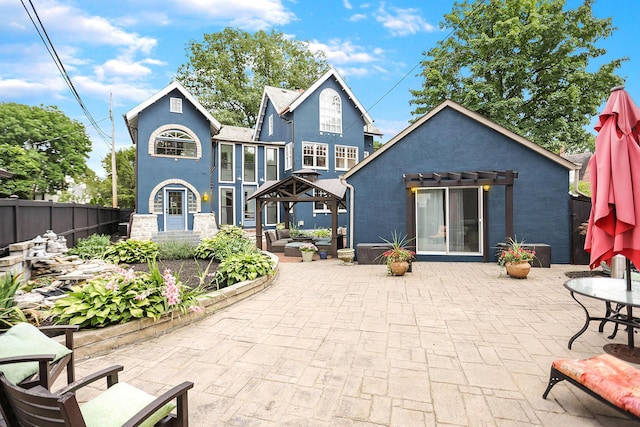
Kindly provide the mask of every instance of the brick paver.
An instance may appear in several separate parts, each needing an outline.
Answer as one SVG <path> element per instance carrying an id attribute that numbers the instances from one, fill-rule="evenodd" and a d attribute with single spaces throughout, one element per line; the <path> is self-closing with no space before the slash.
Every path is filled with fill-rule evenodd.
<path id="1" fill-rule="evenodd" d="M 126 366 L 121 379 L 152 393 L 161 392 L 184 380 L 194 381 L 196 387 L 188 393 L 191 426 L 509 426 L 516 425 L 573 426 L 635 425 L 588 395 L 564 383 L 556 385 L 546 401 L 541 396 L 547 384 L 551 361 L 560 357 L 585 358 L 601 353 L 604 344 L 611 342 L 593 326 L 574 343 L 573 350 L 567 350 L 568 339 L 584 324 L 584 313 L 562 285 L 567 278 L 564 272 L 586 270 L 584 266 L 555 265 L 548 269 L 534 268 L 526 281 L 507 278 L 496 265 L 476 263 L 413 263 L 413 272 L 401 277 L 385 276 L 385 266 L 369 265 L 343 266 L 337 259 L 306 263 L 280 263 L 278 278 L 270 288 L 196 323 L 161 337 L 137 343 L 104 355 L 80 361 L 77 366 L 78 376 L 116 363 Z M 585 301 L 588 308 L 605 309 L 594 301 Z M 620 333 L 613 342 L 625 343 L 625 333 Z"/>

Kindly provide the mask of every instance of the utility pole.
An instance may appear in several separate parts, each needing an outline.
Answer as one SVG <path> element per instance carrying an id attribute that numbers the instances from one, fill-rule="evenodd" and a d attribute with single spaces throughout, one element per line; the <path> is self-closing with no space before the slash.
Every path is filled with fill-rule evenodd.
<path id="1" fill-rule="evenodd" d="M 118 208 L 117 189 L 117 181 L 116 164 L 115 141 L 114 120 L 112 106 L 112 93 L 110 93 L 110 116 L 112 128 L 111 137 L 111 163 L 112 185 L 112 205 L 114 208 Z"/>

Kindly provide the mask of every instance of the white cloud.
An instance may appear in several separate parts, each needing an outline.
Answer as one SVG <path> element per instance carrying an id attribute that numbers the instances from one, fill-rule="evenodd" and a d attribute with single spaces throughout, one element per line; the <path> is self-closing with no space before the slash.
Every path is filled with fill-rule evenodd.
<path id="1" fill-rule="evenodd" d="M 347 9 L 351 9 L 353 8 L 349 1 L 350 0 L 343 0 L 344 6 Z"/>
<path id="2" fill-rule="evenodd" d="M 327 44 L 314 40 L 309 42 L 309 48 L 312 52 L 321 51 L 325 53 L 327 59 L 330 64 L 340 64 L 369 63 L 378 61 L 384 52 L 381 48 L 376 48 L 369 52 L 364 47 L 355 45 L 348 41 L 342 41 L 338 39 L 332 39 Z"/>
<path id="3" fill-rule="evenodd" d="M 353 14 L 349 19 L 349 21 L 354 22 L 355 22 L 367 19 L 367 16 L 364 14 Z"/>
<path id="4" fill-rule="evenodd" d="M 413 8 L 399 8 L 391 7 L 389 12 L 385 7 L 385 3 L 382 2 L 376 13 L 376 20 L 381 23 L 386 29 L 390 31 L 393 36 L 404 36 L 421 32 L 429 32 L 436 31 L 437 28 L 423 19 L 420 15 L 419 9 Z"/>
<path id="5" fill-rule="evenodd" d="M 176 13 L 197 13 L 208 17 L 216 22 L 224 22 L 227 26 L 238 27 L 247 30 L 256 30 L 265 29 L 274 26 L 284 25 L 296 19 L 295 15 L 284 6 L 281 0 L 254 0 L 250 1 L 242 0 L 181 0 L 175 3 L 177 9 Z"/>

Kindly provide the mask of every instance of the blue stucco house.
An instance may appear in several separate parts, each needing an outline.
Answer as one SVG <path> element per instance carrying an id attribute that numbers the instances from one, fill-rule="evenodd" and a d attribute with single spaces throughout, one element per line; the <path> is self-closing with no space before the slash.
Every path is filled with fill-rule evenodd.
<path id="1" fill-rule="evenodd" d="M 356 248 L 359 243 L 381 243 L 383 238 L 389 240 L 393 232 L 407 235 L 415 246 L 418 260 L 459 261 L 494 261 L 497 246 L 508 237 L 551 246 L 551 263 L 569 263 L 571 258 L 569 172 L 579 167 L 557 155 L 452 101 L 446 101 L 410 125 L 372 154 L 345 173 L 344 178 L 351 188 L 350 197 L 349 246 Z"/>
<path id="2" fill-rule="evenodd" d="M 220 124 L 179 82 L 174 82 L 125 114 L 124 118 L 136 150 L 136 211 L 133 216 L 130 233 L 131 238 L 150 239 L 155 234 L 170 231 L 193 231 L 205 237 L 213 233 L 220 225 L 229 224 L 251 229 L 256 227 L 256 201 L 250 197 L 265 183 L 284 179 L 299 170 L 311 171 L 323 178 L 336 179 L 372 152 L 374 137 L 382 135 L 375 127 L 371 118 L 336 70 L 330 69 L 306 90 L 294 90 L 272 87 L 264 88 L 257 125 L 253 129 Z M 330 211 L 322 202 L 297 204 L 287 216 L 293 224 L 302 228 L 328 227 L 331 223 Z M 261 222 L 266 228 L 275 227 L 285 216 L 279 203 L 270 203 L 261 210 Z M 347 209 L 341 209 L 339 222 L 346 227 L 348 220 Z"/>

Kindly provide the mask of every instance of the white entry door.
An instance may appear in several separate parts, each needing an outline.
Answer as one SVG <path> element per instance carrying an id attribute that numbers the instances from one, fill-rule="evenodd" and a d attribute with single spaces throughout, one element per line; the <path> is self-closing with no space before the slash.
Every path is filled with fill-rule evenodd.
<path id="1" fill-rule="evenodd" d="M 186 197 L 186 191 L 183 189 L 165 189 L 165 231 L 174 230 L 185 230 L 187 222 L 186 223 L 187 215 L 185 203 Z"/>

